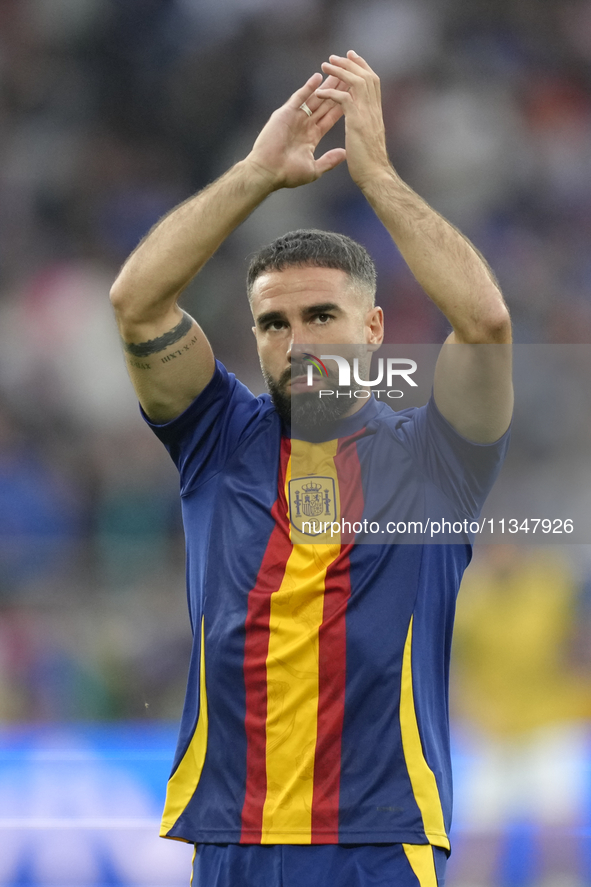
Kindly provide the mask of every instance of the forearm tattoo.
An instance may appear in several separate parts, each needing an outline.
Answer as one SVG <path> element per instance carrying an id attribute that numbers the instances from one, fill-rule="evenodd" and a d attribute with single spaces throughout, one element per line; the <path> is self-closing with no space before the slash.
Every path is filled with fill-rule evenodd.
<path id="1" fill-rule="evenodd" d="M 183 312 L 183 317 L 179 323 L 173 328 L 161 336 L 142 343 L 136 344 L 123 341 L 123 346 L 125 351 L 137 358 L 143 358 L 156 353 L 162 351 L 182 338 L 191 330 L 193 321 L 189 315 Z"/>

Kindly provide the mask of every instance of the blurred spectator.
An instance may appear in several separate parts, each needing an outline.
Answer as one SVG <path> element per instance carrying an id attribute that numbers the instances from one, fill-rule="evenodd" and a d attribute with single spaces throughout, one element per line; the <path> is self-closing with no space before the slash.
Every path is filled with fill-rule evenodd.
<path id="1" fill-rule="evenodd" d="M 550 549 L 532 550 L 506 545 L 491 545 L 480 551 L 479 556 L 466 574 L 458 606 L 454 647 L 456 664 L 455 705 L 456 716 L 467 719 L 489 735 L 511 739 L 527 736 L 539 728 L 565 721 L 579 722 L 591 717 L 591 676 L 586 671 L 587 662 L 577 662 L 573 654 L 581 646 L 575 642 L 585 626 L 578 617 L 581 590 L 563 554 Z"/>
<path id="2" fill-rule="evenodd" d="M 0 406 L 0 599 L 8 599 L 31 584 L 43 583 L 50 586 L 56 572 L 75 553 L 75 545 L 81 533 L 81 503 L 73 480 L 62 474 L 52 465 L 47 451 L 25 434 L 8 410 Z"/>
<path id="3" fill-rule="evenodd" d="M 95 453 L 99 484 L 94 516 L 97 548 L 97 569 L 102 580 L 109 588 L 120 589 L 135 585 L 147 576 L 159 576 L 164 583 L 170 571 L 170 544 L 173 530 L 180 531 L 180 512 L 177 495 L 164 468 L 158 443 L 144 434 L 144 428 L 116 435 L 102 436 L 97 442 Z"/>
<path id="4" fill-rule="evenodd" d="M 48 425 L 60 418 L 85 431 L 128 425 L 137 410 L 131 387 L 125 383 L 119 342 L 107 295 L 111 277 L 106 268 L 89 262 L 65 262 L 43 267 L 18 290 L 6 297 L 0 312 L 2 319 L 0 364 L 2 385 L 11 399 L 25 405 L 29 416 L 40 412 Z"/>

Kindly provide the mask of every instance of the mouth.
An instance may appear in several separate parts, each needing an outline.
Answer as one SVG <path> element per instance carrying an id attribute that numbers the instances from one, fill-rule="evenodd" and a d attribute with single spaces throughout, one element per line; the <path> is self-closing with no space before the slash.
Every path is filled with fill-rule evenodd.
<path id="1" fill-rule="evenodd" d="M 307 375 L 299 375 L 289 379 L 287 384 L 292 395 L 296 394 L 317 392 L 322 389 L 326 382 L 327 381 L 317 376 L 314 376 L 312 385 L 309 385 Z"/>

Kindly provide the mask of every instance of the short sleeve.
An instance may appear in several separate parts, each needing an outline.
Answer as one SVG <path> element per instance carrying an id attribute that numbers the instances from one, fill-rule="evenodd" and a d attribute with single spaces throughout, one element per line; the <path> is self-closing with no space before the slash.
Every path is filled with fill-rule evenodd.
<path id="1" fill-rule="evenodd" d="M 181 483 L 181 495 L 185 495 L 196 486 L 207 481 L 222 469 L 227 460 L 254 426 L 264 412 L 269 412 L 268 398 L 255 396 L 227 370 L 220 362 L 216 361 L 214 375 L 206 387 L 195 399 L 185 411 L 169 422 L 160 424 L 151 421 L 140 407 L 143 418 L 165 446 L 179 471 Z"/>
<path id="2" fill-rule="evenodd" d="M 411 412 L 412 416 L 399 424 L 398 439 L 411 453 L 429 479 L 441 490 L 448 499 L 470 516 L 478 516 L 501 468 L 509 445 L 510 429 L 496 442 L 483 444 L 471 441 L 459 434 L 440 412 L 432 395 L 427 405 Z"/>

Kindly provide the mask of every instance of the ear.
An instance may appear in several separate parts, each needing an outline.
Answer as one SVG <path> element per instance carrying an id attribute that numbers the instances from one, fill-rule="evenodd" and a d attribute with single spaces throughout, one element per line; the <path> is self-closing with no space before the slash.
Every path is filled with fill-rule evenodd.
<path id="1" fill-rule="evenodd" d="M 379 345 L 383 342 L 384 334 L 384 317 L 383 310 L 378 306 L 374 306 L 367 314 L 365 318 L 366 339 L 366 343 Z"/>

